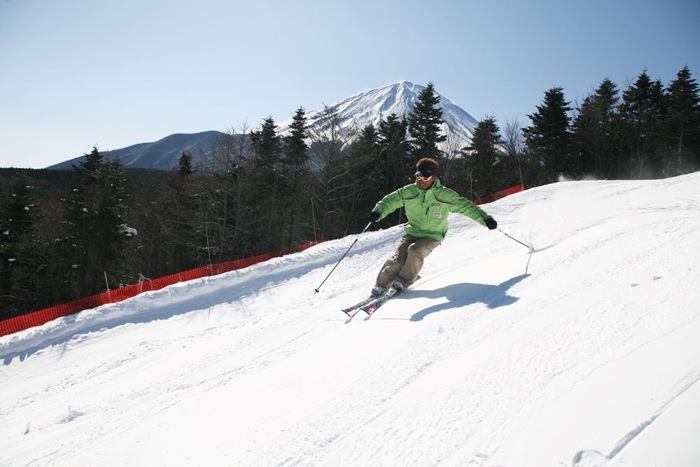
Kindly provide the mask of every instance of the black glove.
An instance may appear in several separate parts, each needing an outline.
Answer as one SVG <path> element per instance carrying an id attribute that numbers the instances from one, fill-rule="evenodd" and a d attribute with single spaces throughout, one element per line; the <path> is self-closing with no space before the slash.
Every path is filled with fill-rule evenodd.
<path id="1" fill-rule="evenodd" d="M 486 227 L 488 227 L 489 230 L 493 230 L 497 228 L 497 223 L 495 219 L 491 217 L 489 217 L 484 219 Z"/>
<path id="2" fill-rule="evenodd" d="M 370 215 L 369 216 L 369 221 L 373 223 L 378 221 L 377 220 L 380 218 L 380 212 L 376 211 L 372 211 Z"/>

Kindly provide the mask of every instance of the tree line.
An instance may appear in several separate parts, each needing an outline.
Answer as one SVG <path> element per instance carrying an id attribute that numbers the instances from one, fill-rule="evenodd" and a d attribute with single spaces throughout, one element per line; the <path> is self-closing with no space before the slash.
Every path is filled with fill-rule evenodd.
<path id="1" fill-rule="evenodd" d="M 636 179 L 669 177 L 700 169 L 700 91 L 687 66 L 666 86 L 643 71 L 623 92 L 607 78 L 576 106 L 566 100 L 561 86 L 548 89 L 526 127 L 517 121 L 507 122 L 502 130 L 493 116 L 478 122 L 468 147 L 443 135 L 439 94 L 431 82 L 420 94 L 412 112 L 407 115 L 389 115 L 376 126 L 348 130 L 330 108 L 324 108 L 319 122 L 310 128 L 303 106 L 297 109 L 288 132 L 282 136 L 272 117 L 264 119 L 259 129 L 240 128 L 227 130 L 205 153 L 181 155 L 178 168 L 170 171 L 127 170 L 96 147 L 71 171 L 0 169 L 0 319 L 5 319 L 118 287 L 202 266 L 280 250 L 309 241 L 336 239 L 361 230 L 367 223 L 367 216 L 380 197 L 412 181 L 416 160 L 432 156 L 441 162 L 443 183 L 473 200 L 521 183 L 530 188 L 566 178 Z M 379 225 L 385 227 L 406 221 L 402 212 L 396 212 Z"/>

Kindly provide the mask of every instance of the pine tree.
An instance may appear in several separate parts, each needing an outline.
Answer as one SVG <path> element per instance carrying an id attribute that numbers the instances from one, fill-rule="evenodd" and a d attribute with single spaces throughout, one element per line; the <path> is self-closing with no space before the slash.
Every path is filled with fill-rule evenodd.
<path id="1" fill-rule="evenodd" d="M 671 156 L 667 166 L 668 171 L 667 175 L 674 175 L 696 170 L 700 167 L 700 94 L 697 82 L 691 76 L 690 69 L 686 66 L 677 73 L 676 79 L 671 82 L 667 89 L 667 115 L 665 124 L 667 137 L 670 141 Z"/>
<path id="2" fill-rule="evenodd" d="M 285 139 L 284 144 L 285 152 L 284 163 L 288 166 L 295 168 L 303 167 L 308 162 L 308 146 L 306 142 L 307 134 L 307 121 L 305 109 L 300 106 L 296 111 L 294 116 L 290 125 L 290 135 Z"/>
<path id="3" fill-rule="evenodd" d="M 277 133 L 277 126 L 271 116 L 264 119 L 260 131 L 251 131 L 251 143 L 254 150 L 257 162 L 263 164 L 260 170 L 271 171 L 276 171 L 281 160 L 281 156 L 282 142 L 280 137 Z"/>
<path id="4" fill-rule="evenodd" d="M 637 179 L 661 177 L 663 172 L 663 140 L 662 129 L 665 111 L 665 97 L 662 84 L 659 80 L 652 81 L 645 70 L 629 88 L 623 92 L 623 101 L 620 106 L 620 113 L 622 129 L 622 146 L 627 155 L 627 178 Z"/>
<path id="5" fill-rule="evenodd" d="M 37 308 L 36 304 L 41 302 L 42 290 L 42 248 L 34 232 L 38 209 L 34 202 L 33 189 L 27 176 L 21 175 L 17 177 L 8 200 L 0 205 L 0 319 L 6 319 Z"/>
<path id="6" fill-rule="evenodd" d="M 619 115 L 617 111 L 619 96 L 617 86 L 610 80 L 606 78 L 602 82 L 593 95 L 585 98 L 574 123 L 576 139 L 581 160 L 582 172 L 607 178 L 611 175 L 619 177 L 620 169 L 618 137 L 619 127 Z"/>
<path id="7" fill-rule="evenodd" d="M 260 240 L 258 252 L 263 253 L 270 251 L 276 246 L 280 245 L 282 233 L 281 208 L 278 203 L 281 186 L 284 182 L 281 166 L 282 156 L 282 139 L 277 133 L 277 127 L 272 116 L 264 119 L 260 131 L 251 131 L 251 144 L 254 154 L 255 172 L 251 175 L 254 179 L 259 211 L 262 215 L 257 225 L 254 229 L 255 237 Z"/>
<path id="8" fill-rule="evenodd" d="M 197 196 L 198 189 L 194 175 L 195 171 L 192 166 L 192 156 L 184 151 L 179 161 L 179 167 L 176 171 L 165 174 L 159 198 L 159 211 L 156 215 L 161 223 L 164 239 L 167 243 L 164 254 L 168 255 L 167 262 L 171 267 L 169 274 L 190 269 L 201 264 L 197 261 L 203 258 L 203 252 L 196 246 L 204 244 L 200 228 L 202 221 L 201 211 L 202 207 L 201 198 Z"/>
<path id="9" fill-rule="evenodd" d="M 546 91 L 543 105 L 537 106 L 537 112 L 528 116 L 532 122 L 532 126 L 523 129 L 527 149 L 530 156 L 535 158 L 542 171 L 542 183 L 555 182 L 559 175 L 576 176 L 580 173 L 579 161 L 572 157 L 571 144 L 572 135 L 571 128 L 571 118 L 568 113 L 572 110 L 564 97 L 563 88 L 556 87 Z"/>
<path id="10" fill-rule="evenodd" d="M 380 180 L 380 191 L 386 194 L 410 182 L 415 171 L 415 162 L 411 156 L 410 145 L 407 139 L 408 119 L 400 118 L 395 114 L 391 114 L 379 122 L 377 141 L 382 172 Z"/>
<path id="11" fill-rule="evenodd" d="M 78 165 L 72 164 L 73 169 L 81 178 L 82 183 L 86 186 L 88 186 L 96 182 L 102 166 L 104 162 L 104 156 L 99 151 L 96 145 L 89 154 L 84 154 L 85 158 L 82 162 L 81 160 Z"/>
<path id="12" fill-rule="evenodd" d="M 422 158 L 427 157 L 435 158 L 437 160 L 441 160 L 441 152 L 437 145 L 445 141 L 446 137 L 442 132 L 442 110 L 439 106 L 441 98 L 436 92 L 433 82 L 429 82 L 425 89 L 420 92 L 416 103 L 413 110 L 408 119 L 408 130 L 411 140 L 414 162 Z"/>
<path id="13" fill-rule="evenodd" d="M 354 141 L 355 151 L 361 160 L 358 165 L 363 165 L 362 169 L 370 173 L 376 163 L 375 157 L 378 150 L 379 135 L 377 129 L 371 124 L 367 124 L 360 132 L 358 138 Z"/>
<path id="14" fill-rule="evenodd" d="M 72 288 L 73 299 L 104 291 L 106 286 L 104 278 L 105 273 L 112 276 L 112 283 L 116 285 L 129 279 L 124 275 L 123 264 L 127 234 L 124 229 L 126 225 L 125 184 L 123 169 L 119 162 L 104 158 L 96 148 L 78 166 L 73 168 L 81 175 L 82 186 L 75 189 L 69 221 L 69 237 L 64 240 L 70 245 L 71 267 L 74 272 L 73 278 L 68 285 Z"/>
<path id="15" fill-rule="evenodd" d="M 309 197 L 301 195 L 305 187 L 304 178 L 308 177 L 308 146 L 306 142 L 307 136 L 307 120 L 304 107 L 299 107 L 296 111 L 290 126 L 290 135 L 284 139 L 284 157 L 283 162 L 289 172 L 291 179 L 288 192 L 285 193 L 287 221 L 287 230 L 285 246 L 289 248 L 302 241 L 304 237 L 299 223 L 300 213 L 303 208 L 302 204 Z"/>
<path id="16" fill-rule="evenodd" d="M 499 147 L 503 143 L 500 136 L 500 130 L 494 117 L 488 117 L 478 123 L 474 131 L 470 146 L 465 149 L 466 156 L 463 160 L 465 164 L 461 171 L 463 175 L 459 178 L 469 182 L 468 191 L 470 197 L 474 199 L 492 194 L 501 189 L 505 174 L 501 169 L 504 165 L 502 160 L 504 155 Z M 458 191 L 463 188 L 457 186 Z"/>
<path id="17" fill-rule="evenodd" d="M 193 174 L 195 171 L 192 165 L 192 155 L 187 152 L 183 152 L 179 160 L 179 164 L 178 173 L 182 176 L 187 176 Z"/>
<path id="18" fill-rule="evenodd" d="M 378 143 L 379 137 L 377 130 L 373 124 L 367 124 L 360 132 L 358 136 L 350 145 L 349 149 L 347 185 L 348 194 L 345 198 L 345 208 L 348 212 L 348 231 L 360 231 L 367 223 L 367 214 L 371 208 L 376 203 L 378 194 L 384 184 L 383 175 L 383 168 L 379 155 L 380 151 Z"/>

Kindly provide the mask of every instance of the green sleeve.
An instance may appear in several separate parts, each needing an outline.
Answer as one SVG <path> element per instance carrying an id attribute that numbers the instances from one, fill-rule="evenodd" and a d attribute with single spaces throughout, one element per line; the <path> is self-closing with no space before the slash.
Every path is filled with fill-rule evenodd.
<path id="1" fill-rule="evenodd" d="M 490 215 L 466 198 L 462 197 L 453 190 L 445 187 L 440 194 L 441 201 L 450 204 L 450 212 L 456 212 L 470 218 L 485 227 L 485 219 L 491 217 Z"/>
<path id="2" fill-rule="evenodd" d="M 377 203 L 373 209 L 374 211 L 378 211 L 380 215 L 379 221 L 384 218 L 394 211 L 404 206 L 406 201 L 406 200 L 415 198 L 419 195 L 412 189 L 415 185 L 408 185 L 388 194 Z"/>

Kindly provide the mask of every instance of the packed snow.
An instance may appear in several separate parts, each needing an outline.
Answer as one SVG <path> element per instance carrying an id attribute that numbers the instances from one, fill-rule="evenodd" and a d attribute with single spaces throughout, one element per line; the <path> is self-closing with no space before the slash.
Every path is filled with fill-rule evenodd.
<path id="1" fill-rule="evenodd" d="M 700 172 L 665 180 L 563 182 L 529 190 L 484 206 L 498 221 L 500 230 L 490 231 L 459 215 L 452 215 L 447 239 L 426 261 L 419 280 L 408 292 L 388 302 L 367 320 L 363 312 L 350 321 L 340 310 L 366 296 L 382 263 L 394 251 L 403 226 L 355 235 L 224 275 L 188 282 L 50 322 L 43 326 L 0 338 L 0 466 L 296 466 L 647 467 L 698 467 L 700 455 Z M 353 241 L 358 241 L 324 284 L 324 280 Z M 532 250 L 507 237 L 505 233 L 531 246 Z"/>

